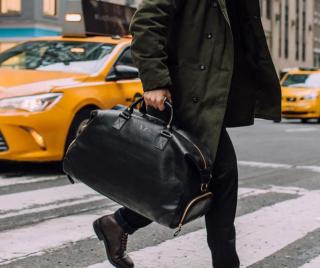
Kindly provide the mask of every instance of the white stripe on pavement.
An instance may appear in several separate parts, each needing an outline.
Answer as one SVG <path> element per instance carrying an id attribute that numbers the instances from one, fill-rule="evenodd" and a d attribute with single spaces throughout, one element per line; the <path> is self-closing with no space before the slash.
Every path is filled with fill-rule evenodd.
<path id="1" fill-rule="evenodd" d="M 263 208 L 255 212 L 237 218 L 236 223 L 238 232 L 237 245 L 240 257 L 242 263 L 241 267 L 247 267 L 255 263 L 276 252 L 287 245 L 303 237 L 308 233 L 320 227 L 320 223 L 317 219 L 320 213 L 318 206 L 320 202 L 320 191 L 313 191 L 299 198 L 279 203 L 272 206 Z M 192 268 L 205 267 L 210 267 L 211 263 L 210 253 L 206 244 L 206 231 L 203 229 L 160 244 L 156 246 L 150 247 L 131 253 L 131 254 L 139 268 L 175 268 L 188 267 Z M 96 264 L 89 267 L 91 268 L 112 268 L 111 264 L 106 263 Z"/>
<path id="2" fill-rule="evenodd" d="M 295 166 L 286 164 L 272 163 L 264 162 L 246 161 L 238 161 L 238 165 L 243 166 L 253 167 L 260 168 L 273 168 L 277 169 L 280 168 L 289 169 L 294 167 Z"/>
<path id="3" fill-rule="evenodd" d="M 31 177 L 26 177 L 16 178 L 10 179 L 4 178 L 0 176 L 0 187 L 13 186 L 13 185 L 26 184 L 43 182 L 56 180 L 64 178 L 64 176 L 59 176 L 41 177 L 37 178 Z"/>
<path id="4" fill-rule="evenodd" d="M 16 193 L 5 195 L 0 195 L 0 215 L 10 212 L 27 209 L 35 208 L 35 207 L 48 205 L 60 202 L 65 202 L 83 199 L 99 195 L 94 190 L 83 184 L 77 183 L 79 184 L 68 185 L 36 190 Z"/>
<path id="5" fill-rule="evenodd" d="M 320 227 L 320 221 L 317 220 L 320 214 L 319 206 L 320 202 L 320 191 L 312 191 L 299 198 L 281 202 L 272 206 L 263 208 L 253 213 L 239 217 L 237 220 L 238 234 L 238 246 L 243 266 L 246 267 L 274 253 L 289 244 L 303 237 L 308 233 Z"/>
<path id="6" fill-rule="evenodd" d="M 80 215 L 64 217 L 50 220 L 31 226 L 8 231 L 2 232 L 0 234 L 0 265 L 2 264 L 9 263 L 18 259 L 21 259 L 36 255 L 41 255 L 46 253 L 51 249 L 53 250 L 62 247 L 67 244 L 81 240 L 88 239 L 94 236 L 92 226 L 92 222 L 101 215 L 111 213 L 111 211 L 105 211 L 95 214 Z"/>
<path id="7" fill-rule="evenodd" d="M 299 268 L 319 268 L 320 266 L 320 256 L 318 256 L 318 257 L 314 259 L 302 266 Z"/>
<path id="8" fill-rule="evenodd" d="M 295 187 L 291 187 L 273 186 L 272 184 L 271 188 L 265 189 L 246 188 L 240 187 L 238 191 L 238 193 L 239 199 L 246 198 L 244 197 L 254 196 L 262 194 L 271 193 L 271 192 L 276 193 L 296 194 L 301 195 L 307 192 L 307 190 L 303 188 Z"/>
<path id="9" fill-rule="evenodd" d="M 307 128 L 295 128 L 287 129 L 284 131 L 290 133 L 297 132 L 310 132 L 319 131 L 319 129 L 314 127 L 311 127 Z"/>
<path id="10" fill-rule="evenodd" d="M 264 168 L 283 169 L 293 169 L 308 170 L 316 173 L 320 173 L 320 166 L 309 166 L 307 165 L 299 166 L 287 164 L 275 163 L 266 162 L 246 161 L 238 161 L 238 165 L 240 166 L 256 168 Z"/>
<path id="11" fill-rule="evenodd" d="M 60 186 L 24 192 L 8 194 L 9 195 L 0 195 L 0 219 L 10 218 L 9 217 L 26 215 L 32 213 L 38 213 L 54 209 L 73 206 L 101 200 L 107 200 L 107 198 L 99 194 L 87 186 L 81 183 L 76 184 Z M 241 199 L 250 196 L 254 196 L 271 192 L 294 194 L 303 194 L 306 190 L 300 188 L 272 186 L 271 188 L 267 189 L 243 188 L 239 188 L 239 199 Z"/>
<path id="12" fill-rule="evenodd" d="M 320 166 L 297 166 L 296 168 L 298 169 L 309 170 L 316 173 L 320 173 Z"/>
<path id="13" fill-rule="evenodd" d="M 0 215 L 0 219 L 4 219 L 12 217 L 21 216 L 25 216 L 29 214 L 31 214 L 43 212 L 56 209 L 70 207 L 76 205 L 87 204 L 91 202 L 98 201 L 102 200 L 107 198 L 100 196 L 95 196 L 97 197 L 93 197 L 87 198 L 83 200 L 70 201 L 66 203 L 58 204 L 53 204 L 31 209 L 26 209 L 15 212 L 7 213 L 3 215 Z"/>

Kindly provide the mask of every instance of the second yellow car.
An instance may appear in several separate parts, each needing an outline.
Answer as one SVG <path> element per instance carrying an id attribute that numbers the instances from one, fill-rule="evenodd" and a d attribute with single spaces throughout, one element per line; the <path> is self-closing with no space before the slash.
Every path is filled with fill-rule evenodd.
<path id="1" fill-rule="evenodd" d="M 281 81 L 282 91 L 282 117 L 286 119 L 299 119 L 303 122 L 306 122 L 310 119 L 317 119 L 320 123 L 320 70 L 311 68 L 301 68 L 297 70 L 290 71 L 285 75 Z"/>

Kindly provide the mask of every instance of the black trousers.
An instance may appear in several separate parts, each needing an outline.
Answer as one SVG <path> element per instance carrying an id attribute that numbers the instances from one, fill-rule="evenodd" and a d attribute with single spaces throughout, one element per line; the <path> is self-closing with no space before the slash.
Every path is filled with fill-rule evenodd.
<path id="1" fill-rule="evenodd" d="M 239 268 L 239 259 L 236 250 L 236 236 L 234 224 L 237 204 L 238 180 L 237 160 L 234 148 L 229 136 L 225 128 L 223 128 L 214 165 L 213 170 L 213 181 L 210 186 L 214 196 L 215 200 L 211 209 L 205 216 L 205 220 L 207 232 L 207 241 L 212 254 L 212 262 L 214 268 Z M 152 222 L 152 221 L 142 216 L 127 208 L 123 207 L 116 211 L 115 216 L 118 223 L 127 233 L 131 234 L 138 229 L 146 226 Z"/>

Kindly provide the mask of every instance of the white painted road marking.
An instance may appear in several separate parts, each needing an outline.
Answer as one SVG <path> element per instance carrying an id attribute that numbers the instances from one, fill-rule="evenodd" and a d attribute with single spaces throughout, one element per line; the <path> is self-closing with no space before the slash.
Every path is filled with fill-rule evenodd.
<path id="1" fill-rule="evenodd" d="M 320 173 L 320 166 L 311 166 L 305 165 L 299 166 L 287 164 L 275 163 L 266 162 L 246 161 L 238 161 L 238 165 L 241 166 L 256 168 L 263 168 L 282 169 L 293 169 L 306 170 L 317 173 Z"/>
<path id="2" fill-rule="evenodd" d="M 302 266 L 299 268 L 319 268 L 320 266 L 320 256 L 318 256 L 318 257 L 314 259 Z"/>
<path id="3" fill-rule="evenodd" d="M 236 222 L 238 233 L 237 245 L 240 257 L 242 263 L 241 267 L 247 267 L 276 252 L 287 245 L 303 237 L 308 233 L 320 227 L 320 222 L 315 219 L 319 216 L 320 191 L 312 191 L 299 198 L 279 203 L 272 206 L 263 208 L 255 212 L 237 218 Z M 206 232 L 204 229 L 187 234 L 178 238 L 164 242 L 156 246 L 150 247 L 131 253 L 136 263 L 142 268 L 174 268 L 189 267 L 193 268 L 204 267 L 210 267 L 211 261 L 210 253 L 206 243 Z M 89 268 L 109 268 L 113 267 L 108 263 L 104 263 L 91 266 Z"/>
<path id="4" fill-rule="evenodd" d="M 257 168 L 268 168 L 281 169 L 279 168 L 289 169 L 294 167 L 293 165 L 285 164 L 273 163 L 265 162 L 247 161 L 238 161 L 238 165 L 241 166 L 245 166 Z"/>
<path id="5" fill-rule="evenodd" d="M 301 132 L 310 132 L 319 131 L 319 129 L 314 127 L 311 127 L 307 128 L 295 128 L 287 129 L 284 131 L 290 133 Z"/>
<path id="6" fill-rule="evenodd" d="M 31 177 L 11 178 L 13 179 L 4 178 L 0 176 L 0 187 L 4 187 L 22 184 L 26 184 L 44 182 L 51 181 L 61 179 L 65 177 L 66 176 L 59 176 L 41 177 L 37 178 Z"/>
<path id="7" fill-rule="evenodd" d="M 79 182 L 78 184 L 68 185 L 36 190 L 10 194 L 6 195 L 0 195 L 0 219 L 4 219 L 16 216 L 25 216 L 32 213 L 38 213 L 60 208 L 65 208 L 77 205 L 103 200 L 108 200 L 107 198 L 97 193 L 87 186 Z M 294 194 L 303 194 L 305 190 L 303 189 L 292 187 L 285 187 L 273 186 L 268 189 L 239 188 L 239 199 L 241 199 L 250 196 L 254 196 L 271 192 Z"/>
<path id="8" fill-rule="evenodd" d="M 101 211 L 100 213 L 94 214 L 80 215 L 64 217 L 50 220 L 32 226 L 6 231 L 0 233 L 0 265 L 2 264 L 9 263 L 18 259 L 26 258 L 32 256 L 45 254 L 48 250 L 62 247 L 67 244 L 78 241 L 94 237 L 92 226 L 92 222 L 99 216 L 111 213 L 111 211 Z"/>
<path id="9" fill-rule="evenodd" d="M 36 207 L 50 205 L 55 204 L 61 202 L 65 202 L 78 200 L 90 198 L 98 196 L 103 197 L 87 186 L 81 183 L 77 184 L 62 186 L 43 189 L 10 194 L 6 195 L 0 195 L 0 215 L 3 214 L 15 211 L 28 209 L 32 209 Z"/>

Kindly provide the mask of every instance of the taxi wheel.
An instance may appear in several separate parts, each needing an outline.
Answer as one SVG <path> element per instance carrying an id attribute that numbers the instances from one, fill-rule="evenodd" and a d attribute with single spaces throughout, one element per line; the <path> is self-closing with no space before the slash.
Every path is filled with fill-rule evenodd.
<path id="1" fill-rule="evenodd" d="M 74 118 L 70 127 L 66 142 L 64 151 L 65 153 L 69 145 L 76 137 L 81 131 L 85 125 L 88 121 L 90 116 L 91 111 L 98 108 L 87 108 L 89 109 L 84 109 L 79 111 Z"/>
<path id="2" fill-rule="evenodd" d="M 300 122 L 304 123 L 308 123 L 309 120 L 305 118 L 304 118 L 300 120 L 302 121 Z"/>

